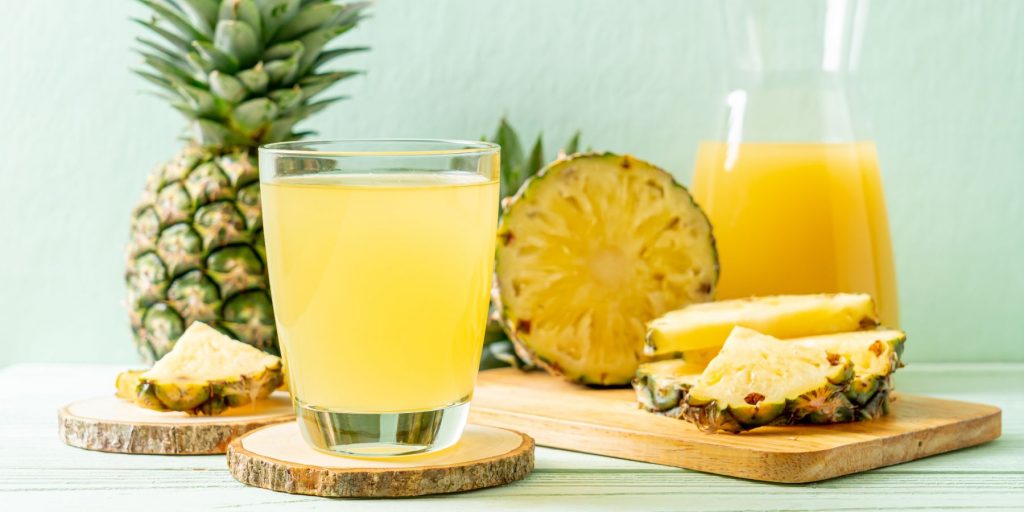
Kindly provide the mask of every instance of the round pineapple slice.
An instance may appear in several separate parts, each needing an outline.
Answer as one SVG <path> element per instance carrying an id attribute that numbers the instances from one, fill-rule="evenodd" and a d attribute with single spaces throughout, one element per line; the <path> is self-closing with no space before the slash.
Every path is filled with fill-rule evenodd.
<path id="1" fill-rule="evenodd" d="M 521 357 L 567 379 L 593 385 L 621 385 L 630 383 L 641 357 L 646 322 L 665 312 L 712 298 L 718 278 L 718 262 L 710 223 L 684 187 L 663 170 L 633 157 L 610 154 L 583 154 L 556 161 L 524 185 L 507 206 L 499 226 L 496 269 L 503 322 Z"/>

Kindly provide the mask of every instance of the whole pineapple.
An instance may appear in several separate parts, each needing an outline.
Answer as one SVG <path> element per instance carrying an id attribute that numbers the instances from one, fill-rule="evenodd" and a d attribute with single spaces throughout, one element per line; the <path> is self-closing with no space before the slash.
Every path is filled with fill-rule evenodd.
<path id="1" fill-rule="evenodd" d="M 156 39 L 139 38 L 146 69 L 135 71 L 160 89 L 159 94 L 190 121 L 189 143 L 177 156 L 151 174 L 132 217 L 126 274 L 130 318 L 136 346 L 143 358 L 152 363 L 167 353 L 191 322 L 202 321 L 265 351 L 279 354 L 266 270 L 256 148 L 265 143 L 300 138 L 308 132 L 295 132 L 295 124 L 341 98 L 313 99 L 333 84 L 355 74 L 351 71 L 325 71 L 325 65 L 336 58 L 365 48 L 325 48 L 330 41 L 357 26 L 367 2 L 340 4 L 325 0 L 138 0 L 152 11 L 153 20 L 135 20 L 150 30 Z"/>

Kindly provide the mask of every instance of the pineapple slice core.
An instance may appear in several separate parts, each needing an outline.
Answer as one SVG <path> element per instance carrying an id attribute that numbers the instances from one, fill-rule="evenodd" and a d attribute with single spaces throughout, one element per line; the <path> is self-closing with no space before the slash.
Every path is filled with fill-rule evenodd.
<path id="1" fill-rule="evenodd" d="M 698 400 L 713 399 L 719 402 L 719 406 L 742 407 L 758 405 L 763 402 L 767 404 L 782 404 L 787 400 L 822 387 L 843 375 L 842 367 L 850 364 L 841 355 L 829 353 L 820 347 L 786 342 L 744 327 L 735 327 L 719 354 L 707 367 L 698 382 L 691 390 L 691 395 Z"/>
<path id="2" fill-rule="evenodd" d="M 183 334 L 169 353 L 161 359 L 149 370 L 141 375 L 142 378 L 157 381 L 203 381 L 236 379 L 242 376 L 259 372 L 279 364 L 280 359 L 247 344 L 234 340 L 202 322 L 194 322 Z"/>

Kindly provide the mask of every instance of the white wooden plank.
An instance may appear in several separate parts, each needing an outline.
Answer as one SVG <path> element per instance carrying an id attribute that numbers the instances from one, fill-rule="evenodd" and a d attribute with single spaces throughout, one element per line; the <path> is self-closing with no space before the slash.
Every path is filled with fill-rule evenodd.
<path id="1" fill-rule="evenodd" d="M 0 370 L 0 387 L 16 391 L 31 383 L 32 392 L 20 395 L 8 391 L 0 401 L 7 414 L 0 416 L 0 501 L 4 510 L 66 508 L 147 511 L 192 509 L 305 510 L 342 507 L 346 510 L 563 510 L 574 507 L 589 510 L 657 510 L 704 509 L 709 510 L 786 509 L 868 510 L 895 506 L 907 508 L 973 508 L 1019 510 L 1024 502 L 1024 401 L 1024 365 L 913 365 L 900 372 L 900 389 L 950 398 L 988 402 L 1004 408 L 1004 437 L 981 447 L 858 475 L 802 486 L 765 484 L 583 454 L 540 448 L 537 453 L 538 470 L 524 482 L 501 488 L 449 496 L 399 501 L 342 501 L 288 495 L 242 486 L 227 474 L 222 456 L 183 457 L 106 454 L 65 447 L 56 437 L 56 408 L 71 400 L 110 392 L 117 366 L 23 365 Z"/>
<path id="2" fill-rule="evenodd" d="M 830 482 L 799 486 L 754 483 L 701 474 L 626 474 L 541 472 L 520 484 L 468 493 L 411 500 L 333 500 L 295 496 L 245 487 L 213 474 L 206 478 L 187 478 L 175 472 L 148 472 L 137 476 L 115 473 L 92 479 L 71 479 L 67 488 L 34 488 L 14 494 L 0 493 L 0 499 L 18 509 L 91 508 L 83 504 L 102 505 L 105 510 L 163 510 L 200 509 L 283 510 L 291 507 L 309 510 L 331 507 L 347 510 L 563 510 L 577 508 L 584 510 L 780 510 L 815 510 L 941 509 L 950 508 L 1018 509 L 1024 501 L 1024 477 L 1004 474 L 958 475 L 958 485 L 926 475 L 894 475 L 864 474 Z"/>

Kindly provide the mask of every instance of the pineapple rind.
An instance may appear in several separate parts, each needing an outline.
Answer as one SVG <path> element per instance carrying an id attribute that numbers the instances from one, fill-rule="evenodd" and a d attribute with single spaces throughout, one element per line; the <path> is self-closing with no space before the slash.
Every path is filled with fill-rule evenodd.
<path id="1" fill-rule="evenodd" d="M 843 392 L 843 386 L 848 385 L 852 377 L 852 370 L 846 380 L 841 385 L 827 386 L 803 394 L 792 400 L 787 400 L 786 407 L 789 417 L 785 418 L 779 424 L 795 424 L 799 423 L 822 424 L 842 423 L 853 421 L 855 408 Z"/>
<path id="2" fill-rule="evenodd" d="M 642 357 L 643 323 L 665 311 L 691 303 L 711 300 L 717 283 L 718 265 L 710 223 L 686 190 L 662 170 L 635 158 L 607 153 L 586 153 L 555 161 L 525 183 L 507 205 L 498 229 L 497 279 L 503 323 L 520 359 L 574 382 L 598 386 L 629 384 Z M 604 286 L 580 269 L 592 260 L 586 251 L 603 242 L 620 250 L 624 245 L 649 243 L 635 237 L 644 221 L 655 222 L 658 215 L 674 215 L 677 221 L 657 232 L 651 257 L 646 250 L 623 251 L 629 268 L 623 272 L 651 271 L 652 275 L 642 275 L 616 286 Z M 633 228 L 614 238 L 606 230 L 620 227 L 602 216 L 603 201 L 628 201 L 639 205 L 650 217 L 620 217 L 623 226 L 631 219 Z M 559 249 L 573 261 L 551 264 L 551 258 L 539 264 L 509 263 L 526 259 L 514 246 L 526 237 L 545 239 L 539 250 Z M 544 289 L 565 276 L 572 276 L 575 286 L 564 286 L 579 300 L 559 300 L 550 292 L 543 298 L 522 299 L 515 288 L 524 282 L 536 289 Z M 617 180 L 616 194 L 605 196 L 586 190 L 580 183 L 599 183 Z M 564 200 L 568 204 L 575 198 L 579 213 L 561 216 L 542 202 Z M 684 228 L 692 231 L 675 236 L 689 244 L 685 248 L 661 243 L 661 232 Z M 534 217 L 542 218 L 552 230 L 561 230 L 561 235 L 518 229 Z M 623 187 L 637 187 L 658 197 L 643 198 Z M 604 312 L 601 307 L 622 299 L 617 308 Z M 660 265 L 667 272 L 654 272 L 654 265 Z M 650 285 L 654 275 L 658 281 L 657 290 Z M 593 294 L 608 294 L 604 301 Z M 688 266 L 680 272 L 673 265 Z M 531 279 L 549 279 L 544 284 Z M 561 314 L 562 320 L 548 319 Z M 556 195 L 554 191 L 575 196 Z"/>
<path id="3" fill-rule="evenodd" d="M 892 388 L 891 379 L 886 379 L 889 380 L 869 401 L 856 409 L 857 421 L 865 421 L 879 418 L 890 413 L 890 404 L 892 400 Z"/>
<path id="4" fill-rule="evenodd" d="M 636 375 L 632 382 L 639 403 L 643 409 L 676 417 L 680 417 L 681 411 L 679 407 L 680 403 L 685 397 L 690 387 L 699 379 L 701 370 L 681 359 L 674 359 L 646 363 L 639 365 Z"/>
<path id="5" fill-rule="evenodd" d="M 260 371 L 230 379 L 202 381 L 169 381 L 141 379 L 137 391 L 135 403 L 144 407 L 160 411 L 179 411 L 194 415 L 217 415 L 229 408 L 247 405 L 255 400 L 264 399 L 282 384 L 283 376 L 280 363 Z"/>

